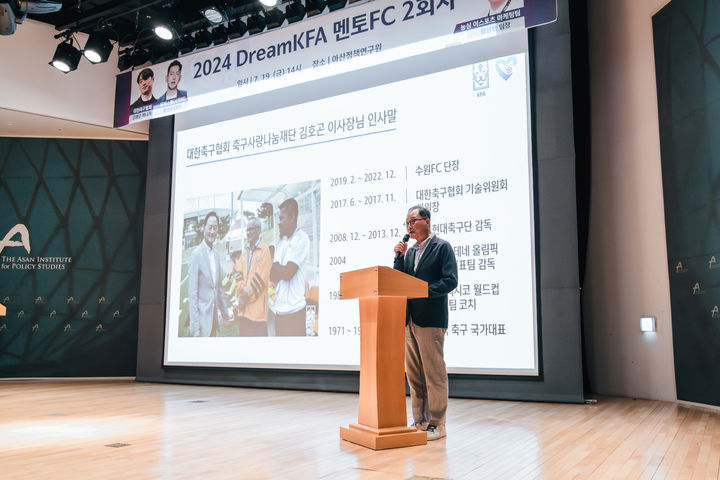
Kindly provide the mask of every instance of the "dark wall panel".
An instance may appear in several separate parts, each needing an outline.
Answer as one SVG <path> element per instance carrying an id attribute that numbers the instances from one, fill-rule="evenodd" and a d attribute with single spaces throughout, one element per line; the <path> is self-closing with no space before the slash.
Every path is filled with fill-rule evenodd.
<path id="1" fill-rule="evenodd" d="M 0 377 L 134 376 L 136 366 L 139 284 L 144 215 L 147 143 L 140 142 L 62 139 L 0 138 L 0 237 L 14 230 L 27 228 L 25 239 L 20 232 L 12 235 L 0 247 L 0 302 L 7 306 L 7 316 L 0 319 Z"/>
<path id="2" fill-rule="evenodd" d="M 720 377 L 717 373 L 717 366 L 720 362 L 720 216 L 720 2 L 709 0 L 674 0 L 653 18 L 660 127 L 661 153 L 671 304 L 676 384 L 678 399 L 720 406 Z"/>

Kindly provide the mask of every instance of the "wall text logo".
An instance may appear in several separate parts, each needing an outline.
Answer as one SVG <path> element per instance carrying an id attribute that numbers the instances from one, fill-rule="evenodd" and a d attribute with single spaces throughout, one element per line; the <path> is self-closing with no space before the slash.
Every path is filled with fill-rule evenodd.
<path id="1" fill-rule="evenodd" d="M 22 224 L 17 224 L 8 232 L 0 243 L 0 254 L 4 249 L 6 247 L 17 247 L 21 246 L 25 248 L 28 254 L 29 254 L 31 250 L 29 232 L 26 226 Z M 21 241 L 11 240 L 16 234 L 20 234 Z"/>

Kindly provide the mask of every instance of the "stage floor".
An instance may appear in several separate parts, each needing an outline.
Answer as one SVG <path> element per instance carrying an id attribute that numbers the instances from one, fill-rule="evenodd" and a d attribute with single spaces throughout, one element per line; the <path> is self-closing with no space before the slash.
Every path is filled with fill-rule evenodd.
<path id="1" fill-rule="evenodd" d="M 581 405 L 454 399 L 450 400 L 447 423 L 448 437 L 422 446 L 380 451 L 373 451 L 339 439 L 339 428 L 357 421 L 357 395 L 349 394 L 137 383 L 129 380 L 0 381 L 0 479 L 400 479 L 624 479 L 717 479 L 720 465 L 720 411 L 655 401 L 600 397 L 595 405 Z"/>

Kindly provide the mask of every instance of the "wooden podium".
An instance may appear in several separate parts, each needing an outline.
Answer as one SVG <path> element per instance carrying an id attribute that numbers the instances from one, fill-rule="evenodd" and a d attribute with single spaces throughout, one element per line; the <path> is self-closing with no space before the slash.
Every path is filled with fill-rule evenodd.
<path id="1" fill-rule="evenodd" d="M 427 444 L 427 434 L 408 426 L 406 403 L 404 365 L 406 299 L 428 297 L 427 283 L 423 281 L 388 267 L 378 266 L 340 274 L 340 299 L 359 298 L 361 358 L 358 424 L 351 424 L 348 428 L 340 427 L 340 438 L 375 450 Z"/>

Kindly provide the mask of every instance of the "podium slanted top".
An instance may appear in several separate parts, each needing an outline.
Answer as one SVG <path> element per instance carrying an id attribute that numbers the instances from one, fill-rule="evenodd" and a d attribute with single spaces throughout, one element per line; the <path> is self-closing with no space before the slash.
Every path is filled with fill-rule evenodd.
<path id="1" fill-rule="evenodd" d="M 381 266 L 377 266 L 368 268 L 346 272 L 340 274 L 340 291 L 339 295 L 341 299 L 358 298 L 372 296 L 403 296 L 409 298 L 423 298 L 428 296 L 428 287 L 426 282 L 389 267 Z"/>

